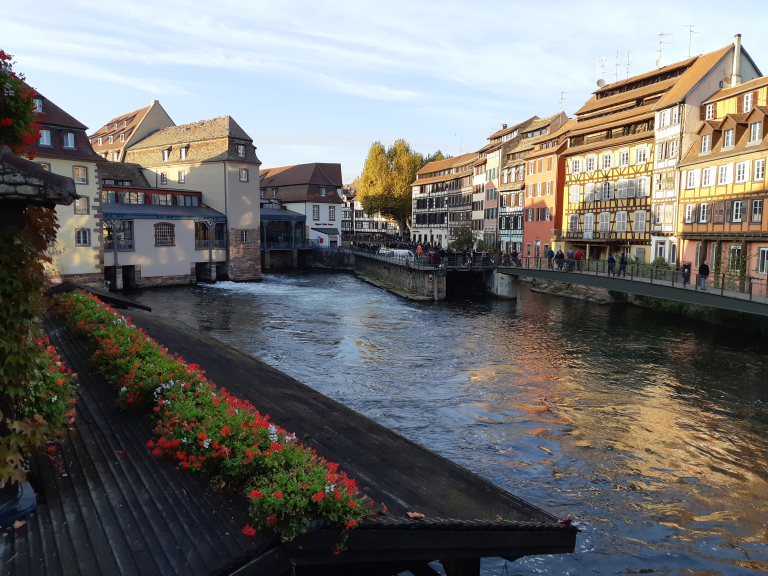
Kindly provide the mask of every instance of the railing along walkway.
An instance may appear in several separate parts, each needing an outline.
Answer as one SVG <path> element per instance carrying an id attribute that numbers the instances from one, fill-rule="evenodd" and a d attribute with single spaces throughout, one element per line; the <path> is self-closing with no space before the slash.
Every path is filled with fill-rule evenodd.
<path id="1" fill-rule="evenodd" d="M 630 263 L 623 267 L 617 262 L 611 274 L 606 260 L 553 261 L 551 268 L 546 258 L 519 258 L 518 264 L 501 265 L 496 268 L 502 273 L 533 277 L 555 281 L 586 285 L 637 294 L 760 314 L 768 316 L 768 290 L 766 279 L 723 273 L 711 273 L 705 283 L 705 290 L 701 286 L 701 276 L 691 273 L 686 276 L 681 270 L 672 270 L 645 264 Z M 728 300 L 741 302 L 728 304 Z"/>

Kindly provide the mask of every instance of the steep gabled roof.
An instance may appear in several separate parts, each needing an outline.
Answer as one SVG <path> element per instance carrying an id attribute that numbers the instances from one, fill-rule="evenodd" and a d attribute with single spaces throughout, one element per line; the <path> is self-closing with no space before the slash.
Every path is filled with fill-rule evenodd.
<path id="1" fill-rule="evenodd" d="M 517 129 L 521 130 L 527 128 L 527 125 L 534 121 L 538 119 L 538 116 L 532 116 L 532 117 L 524 121 L 510 127 L 504 128 L 492 134 L 488 138 L 488 140 L 491 141 L 497 138 L 500 138 L 504 135 L 512 132 Z"/>
<path id="2" fill-rule="evenodd" d="M 674 86 L 668 90 L 655 106 L 656 110 L 672 105 L 683 100 L 688 93 L 700 82 L 702 78 L 720 62 L 732 49 L 734 45 L 728 45 L 716 51 L 699 56 L 696 60 L 678 79 Z"/>
<path id="3" fill-rule="evenodd" d="M 244 130 L 228 115 L 215 118 L 162 129 L 154 132 L 127 149 L 131 151 L 177 144 L 231 138 L 248 142 L 253 141 Z"/>
<path id="4" fill-rule="evenodd" d="M 705 104 L 712 103 L 738 94 L 756 89 L 761 87 L 768 86 L 768 77 L 762 76 L 733 87 L 725 88 L 716 93 L 710 98 L 702 103 Z"/>
<path id="5" fill-rule="evenodd" d="M 131 186 L 145 188 L 150 186 L 143 172 L 142 168 L 139 164 L 120 162 L 110 162 L 105 161 L 97 163 L 98 173 L 101 179 L 107 179 L 125 181 L 131 181 Z"/>
<path id="6" fill-rule="evenodd" d="M 76 130 L 87 130 L 87 127 L 73 117 L 55 104 L 39 92 L 35 91 L 36 93 L 35 98 L 39 98 L 42 102 L 42 116 L 38 123 L 42 125 L 70 128 Z"/>
<path id="7" fill-rule="evenodd" d="M 315 185 L 342 188 L 341 165 L 336 163 L 309 163 L 297 165 L 264 169 L 260 170 L 260 186 L 264 188 L 303 185 L 311 184 Z"/>

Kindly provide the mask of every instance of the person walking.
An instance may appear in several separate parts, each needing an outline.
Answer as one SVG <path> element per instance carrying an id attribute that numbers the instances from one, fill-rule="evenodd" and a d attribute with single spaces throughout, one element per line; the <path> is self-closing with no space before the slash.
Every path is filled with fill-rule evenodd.
<path id="1" fill-rule="evenodd" d="M 547 251 L 545 255 L 547 259 L 548 263 L 548 269 L 553 269 L 553 260 L 555 256 L 555 254 L 551 247 L 547 250 Z"/>
<path id="2" fill-rule="evenodd" d="M 682 273 L 683 287 L 685 288 L 688 283 L 690 283 L 691 271 L 691 263 L 687 262 L 684 262 L 682 268 Z"/>
<path id="3" fill-rule="evenodd" d="M 622 253 L 620 257 L 619 264 L 619 269 L 618 276 L 622 276 L 626 277 L 627 261 L 626 255 Z"/>
<path id="4" fill-rule="evenodd" d="M 709 267 L 705 260 L 699 267 L 699 272 L 698 272 L 700 280 L 700 287 L 701 291 L 708 291 L 706 287 L 706 281 L 709 275 L 710 271 Z"/>
<path id="5" fill-rule="evenodd" d="M 574 252 L 570 247 L 566 253 L 566 270 L 570 272 L 571 271 L 573 271 L 574 267 Z"/>
<path id="6" fill-rule="evenodd" d="M 607 260 L 608 264 L 608 275 L 611 276 L 616 276 L 615 267 L 616 262 L 615 258 L 612 253 L 610 253 Z"/>

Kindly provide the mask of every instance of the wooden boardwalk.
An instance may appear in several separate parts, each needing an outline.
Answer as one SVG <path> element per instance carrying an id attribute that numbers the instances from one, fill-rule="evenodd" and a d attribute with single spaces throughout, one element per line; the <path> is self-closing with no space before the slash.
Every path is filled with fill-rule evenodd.
<path id="1" fill-rule="evenodd" d="M 565 553 L 574 551 L 577 528 L 557 522 L 556 518 L 259 361 L 214 340 L 143 312 L 132 311 L 129 317 L 172 352 L 200 365 L 214 383 L 243 398 L 349 473 L 367 495 L 389 507 L 389 515 L 351 530 L 347 551 L 337 556 L 330 553 L 340 530 L 318 529 L 283 545 L 267 534 L 260 539 L 244 537 L 240 530 L 247 522 L 245 496 L 212 491 L 206 484 L 153 457 L 144 445 L 152 436 L 150 418 L 117 412 L 113 395 L 87 372 L 87 354 L 82 345 L 67 338 L 58 322 L 47 324 L 54 342 L 82 379 L 76 427 L 61 443 L 57 455 L 41 455 L 36 464 L 35 483 L 42 502 L 25 527 L 7 534 L 0 541 L 0 573 L 14 575 L 69 574 L 291 574 L 395 574 L 408 570 L 415 574 L 436 574 L 427 562 L 440 560 L 449 575 L 478 574 L 480 557 L 516 558 L 533 554 Z M 425 520 L 409 520 L 408 511 L 423 512 Z"/>

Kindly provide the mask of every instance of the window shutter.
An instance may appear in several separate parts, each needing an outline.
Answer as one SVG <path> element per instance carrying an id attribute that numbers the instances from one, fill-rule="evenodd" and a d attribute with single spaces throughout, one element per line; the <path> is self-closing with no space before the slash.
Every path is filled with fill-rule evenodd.
<path id="1" fill-rule="evenodd" d="M 726 201 L 726 222 L 731 222 L 732 220 L 732 201 Z"/>

